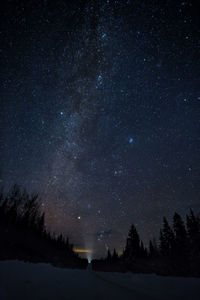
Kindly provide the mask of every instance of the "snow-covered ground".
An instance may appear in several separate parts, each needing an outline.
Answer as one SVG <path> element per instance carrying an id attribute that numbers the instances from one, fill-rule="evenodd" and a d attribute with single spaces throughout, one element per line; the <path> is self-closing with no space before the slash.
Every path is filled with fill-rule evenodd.
<path id="1" fill-rule="evenodd" d="M 15 261 L 2 261 L 0 264 L 0 300 L 50 300 L 54 299 L 57 300 L 84 299 L 91 300 L 106 299 L 110 300 L 114 299 L 129 300 L 160 299 L 167 300 L 179 299 L 196 300 L 200 300 L 200 279 L 194 278 L 182 278 L 164 277 L 153 275 L 134 274 L 128 273 L 124 274 L 118 273 L 106 273 L 81 270 L 59 269 L 47 264 L 34 264 Z"/>

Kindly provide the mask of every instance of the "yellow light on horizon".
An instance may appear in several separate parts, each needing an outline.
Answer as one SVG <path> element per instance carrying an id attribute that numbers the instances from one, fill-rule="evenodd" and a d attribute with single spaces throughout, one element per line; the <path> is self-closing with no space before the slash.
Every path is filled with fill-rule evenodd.
<path id="1" fill-rule="evenodd" d="M 92 253 L 92 250 L 90 249 L 83 249 L 75 248 L 72 250 L 76 253 Z"/>

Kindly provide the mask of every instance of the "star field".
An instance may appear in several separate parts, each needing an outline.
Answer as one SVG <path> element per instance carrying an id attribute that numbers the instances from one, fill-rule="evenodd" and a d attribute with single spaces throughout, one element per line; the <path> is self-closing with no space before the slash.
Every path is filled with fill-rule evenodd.
<path id="1" fill-rule="evenodd" d="M 75 1 L 71 4 L 66 1 L 11 1 L 2 6 L 0 41 L 1 68 L 0 153 L 1 161 L 0 176 L 1 184 L 7 188 L 15 182 L 31 191 L 39 193 L 42 207 L 46 214 L 46 225 L 53 231 L 66 233 L 77 248 L 92 247 L 96 255 L 102 255 L 108 247 L 115 247 L 121 252 L 131 223 L 136 225 L 144 241 L 157 235 L 163 216 L 170 217 L 175 210 L 184 215 L 191 206 L 200 213 L 199 196 L 200 104 L 199 9 L 193 1 L 103 1 Z"/>

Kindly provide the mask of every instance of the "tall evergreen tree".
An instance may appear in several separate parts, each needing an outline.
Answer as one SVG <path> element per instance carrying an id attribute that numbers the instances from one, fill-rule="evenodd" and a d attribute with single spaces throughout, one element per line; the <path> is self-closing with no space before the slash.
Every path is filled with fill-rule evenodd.
<path id="1" fill-rule="evenodd" d="M 37 223 L 38 229 L 40 233 L 43 233 L 45 229 L 45 224 L 44 226 L 45 220 L 45 214 L 44 212 L 41 214 L 42 215 L 38 217 Z"/>
<path id="2" fill-rule="evenodd" d="M 109 261 L 110 262 L 112 258 L 112 256 L 110 250 L 108 248 L 107 255 L 107 261 Z"/>
<path id="3" fill-rule="evenodd" d="M 164 216 L 163 221 L 163 227 L 160 232 L 160 248 L 161 254 L 165 256 L 169 256 L 172 255 L 174 244 L 174 235 L 173 231 L 170 226 L 166 218 Z"/>
<path id="4" fill-rule="evenodd" d="M 176 254 L 177 256 L 184 255 L 186 254 L 187 240 L 187 235 L 184 223 L 181 217 L 176 211 L 173 217 L 173 227 L 175 235 L 175 248 Z"/>
<path id="5" fill-rule="evenodd" d="M 145 246 L 144 248 L 144 245 L 142 241 L 140 241 L 140 242 L 139 257 L 144 258 L 148 257 L 147 256 L 147 250 Z"/>
<path id="6" fill-rule="evenodd" d="M 135 226 L 132 224 L 128 235 L 127 242 L 124 254 L 125 254 L 125 257 L 131 260 L 133 260 L 137 258 L 139 256 L 140 252 L 140 240 L 139 235 Z"/>
<path id="7" fill-rule="evenodd" d="M 112 258 L 113 262 L 114 261 L 118 260 L 118 255 L 115 248 L 114 247 Z"/>
<path id="8" fill-rule="evenodd" d="M 153 258 L 158 256 L 158 250 L 157 246 L 156 241 L 155 239 L 151 240 L 149 242 L 149 257 Z"/>
<path id="9" fill-rule="evenodd" d="M 196 256 L 200 255 L 200 219 L 197 215 L 196 217 L 191 209 L 189 215 L 186 215 L 186 220 L 188 237 L 189 241 L 190 253 L 192 256 Z"/>

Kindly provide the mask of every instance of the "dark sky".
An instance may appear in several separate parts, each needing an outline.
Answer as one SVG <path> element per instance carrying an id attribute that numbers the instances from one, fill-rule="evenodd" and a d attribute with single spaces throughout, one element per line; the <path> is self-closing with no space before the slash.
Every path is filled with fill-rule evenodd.
<path id="1" fill-rule="evenodd" d="M 77 247 L 93 248 L 96 255 L 104 254 L 107 247 L 122 249 L 131 223 L 135 224 L 144 242 L 158 234 L 163 215 L 170 218 L 175 210 L 184 216 L 191 206 L 198 214 L 200 210 L 200 134 L 200 42 L 199 9 L 194 1 L 180 1 L 168 0 L 154 1 L 148 0 L 108 1 L 54 1 L 50 0 L 40 1 L 27 0 L 17 1 L 9 0 L 1 5 L 0 56 L 1 60 L 0 77 L 1 81 L 0 92 L 0 155 L 1 159 L 0 172 L 1 184 L 8 188 L 15 183 L 27 188 L 31 192 L 38 192 L 46 215 L 47 224 L 51 230 L 66 233 Z"/>

